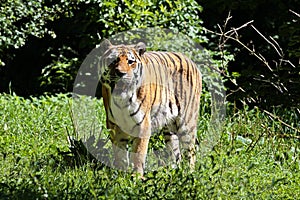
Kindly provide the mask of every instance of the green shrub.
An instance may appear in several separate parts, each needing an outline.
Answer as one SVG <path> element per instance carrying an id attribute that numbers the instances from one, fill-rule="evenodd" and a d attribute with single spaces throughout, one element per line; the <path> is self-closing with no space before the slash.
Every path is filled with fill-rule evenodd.
<path id="1" fill-rule="evenodd" d="M 18 94 L 26 96 L 32 94 L 36 95 L 45 92 L 61 92 L 72 91 L 72 86 L 70 83 L 74 80 L 77 70 L 84 59 L 93 48 L 104 38 L 109 38 L 115 34 L 136 28 L 155 27 L 167 28 L 175 31 L 179 31 L 193 39 L 197 42 L 203 42 L 207 40 L 201 36 L 201 27 L 202 21 L 199 17 L 202 7 L 192 0 L 186 1 L 179 0 L 175 1 L 158 1 L 152 0 L 144 1 L 140 0 L 112 1 L 103 1 L 97 0 L 87 1 L 83 0 L 67 1 L 62 0 L 58 1 L 33 1 L 29 0 L 25 1 L 16 1 L 10 0 L 1 5 L 0 15 L 2 19 L 0 22 L 1 27 L 0 48 L 0 59 L 2 67 L 0 79 L 1 84 L 0 91 L 8 91 L 9 86 Z M 26 85 L 26 90 L 22 89 Z M 20 73 L 21 70 L 26 73 Z"/>

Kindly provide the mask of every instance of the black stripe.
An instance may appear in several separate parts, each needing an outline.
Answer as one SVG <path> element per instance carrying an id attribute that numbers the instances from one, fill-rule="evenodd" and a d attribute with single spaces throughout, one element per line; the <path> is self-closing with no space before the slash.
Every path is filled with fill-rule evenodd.
<path id="1" fill-rule="evenodd" d="M 154 64 L 152 58 L 151 60 L 152 56 L 153 55 L 149 54 L 147 56 L 149 62 L 147 66 L 148 66 L 148 69 L 150 69 L 154 68 L 155 65 Z M 150 63 L 152 66 L 149 66 Z"/>
<path id="2" fill-rule="evenodd" d="M 160 52 L 160 54 L 159 54 L 161 58 L 162 62 L 163 60 L 165 64 L 164 65 L 164 69 L 161 68 L 163 67 L 159 67 L 160 71 L 164 70 L 165 71 L 161 72 L 165 74 L 165 77 L 163 77 L 167 80 L 164 80 L 164 86 L 167 82 L 168 84 L 169 77 L 170 79 L 169 75 L 171 75 L 172 70 L 175 71 L 174 68 L 174 59 L 173 62 L 173 67 L 171 64 L 168 60 L 165 55 L 167 55 L 167 53 L 165 52 Z"/>
<path id="3" fill-rule="evenodd" d="M 175 61 L 172 57 L 169 52 L 166 52 L 165 55 L 167 55 L 169 59 L 170 59 L 173 64 L 174 67 L 175 65 Z"/>
<path id="4" fill-rule="evenodd" d="M 181 73 L 183 72 L 183 69 L 182 56 L 177 54 L 178 53 L 172 53 L 179 58 L 180 62 L 180 68 L 178 72 Z M 183 94 L 183 77 L 181 74 L 180 79 L 180 81 L 176 83 L 179 84 L 180 84 L 180 94 L 182 98 Z"/>
<path id="5" fill-rule="evenodd" d="M 137 81 L 140 76 L 141 78 L 142 72 L 141 74 L 142 70 L 141 67 L 142 69 L 142 63 L 137 63 L 137 66 L 135 66 L 139 68 L 135 74 L 134 72 L 134 77 Z"/>
<path id="6" fill-rule="evenodd" d="M 113 119 L 114 119 L 114 115 L 113 115 L 110 105 L 109 107 L 109 111 Z"/>
<path id="7" fill-rule="evenodd" d="M 143 63 L 142 60 L 139 67 L 140 79 L 142 76 L 142 75 L 143 69 L 142 71 L 143 67 Z"/>
<path id="8" fill-rule="evenodd" d="M 157 115 L 161 110 L 162 103 L 160 103 L 158 108 L 157 109 L 156 113 L 154 113 L 154 116 L 158 116 Z M 152 108 L 154 104 L 155 100 L 154 98 L 154 100 L 151 107 Z M 155 99 L 156 97 L 156 93 L 157 93 L 155 90 Z M 156 85 L 156 89 L 157 91 L 157 87 Z M 161 96 L 161 98 L 162 98 L 162 97 Z"/>
<path id="9" fill-rule="evenodd" d="M 156 61 L 157 65 L 155 66 L 154 64 L 152 69 L 154 70 L 155 76 L 155 80 L 157 80 L 153 83 L 158 83 L 158 78 L 156 69 L 159 69 L 159 64 L 161 63 L 157 60 L 156 55 L 154 52 L 150 52 L 153 54 L 148 58 L 152 61 L 154 61 L 151 59 L 154 59 Z M 160 73 L 159 74 L 160 76 Z M 161 77 L 160 78 L 161 80 Z"/>
<path id="10" fill-rule="evenodd" d="M 189 59 L 186 57 L 185 56 L 185 60 L 187 64 L 187 79 L 188 83 L 190 79 L 190 66 L 191 62 L 190 59 Z"/>
<path id="11" fill-rule="evenodd" d="M 169 62 L 165 56 L 167 54 L 165 52 L 161 52 L 161 54 L 160 54 L 162 58 L 162 60 L 164 60 L 166 68 L 171 68 L 169 66 Z"/>
<path id="12" fill-rule="evenodd" d="M 124 142 L 128 143 L 129 141 L 129 139 L 122 138 L 121 137 L 120 142 Z"/>
<path id="13" fill-rule="evenodd" d="M 163 56 L 163 52 L 153 52 L 153 54 L 155 54 L 160 60 L 162 65 L 167 67 L 168 62 L 166 60 Z"/>
<path id="14" fill-rule="evenodd" d="M 131 130 L 132 133 L 134 129 L 138 126 L 140 126 L 145 119 L 147 113 L 145 113 L 141 121 L 136 123 L 135 127 L 134 125 L 133 128 Z M 137 114 L 140 109 L 141 106 L 143 102 L 146 98 L 146 96 L 145 96 L 142 101 L 140 105 L 139 106 L 138 110 L 135 112 L 129 115 L 132 116 L 134 115 Z"/>
<path id="15" fill-rule="evenodd" d="M 156 69 L 160 70 L 159 71 L 163 70 L 162 66 L 159 66 L 160 62 L 164 67 L 165 65 L 160 61 L 162 61 L 161 57 L 161 53 L 157 52 L 152 52 L 150 52 L 154 54 L 152 55 L 156 55 L 151 58 L 154 58 L 157 63 L 158 63 L 157 67 L 154 67 L 156 78 L 157 76 Z M 153 106 L 157 97 L 157 90 L 161 88 L 159 86 L 158 88 L 157 80 L 155 86 L 157 87 L 155 88 L 153 101 L 151 107 L 152 109 L 153 107 Z M 160 81 L 161 85 L 163 83 L 162 80 L 162 73 L 163 73 L 165 72 L 160 72 L 159 74 L 158 72 L 161 82 Z M 160 109 L 162 105 L 161 103 L 160 103 L 156 113 L 153 115 L 157 115 L 159 111 L 160 113 Z M 157 60 L 155 56 L 157 56 L 159 59 L 159 61 Z M 162 102 L 162 97 L 161 95 L 161 100 Z M 164 94 L 161 93 L 162 96 Z"/>
<path id="16" fill-rule="evenodd" d="M 190 75 L 191 71 L 190 73 L 190 68 L 191 60 L 186 57 L 185 58 L 187 69 L 187 82 L 189 89 L 189 93 L 185 93 L 185 98 L 186 106 L 185 104 L 186 109 L 186 114 L 190 115 L 191 118 L 191 111 L 192 113 L 193 111 L 191 104 L 193 104 L 193 99 L 191 98 L 194 98 L 193 90 L 192 75 Z M 189 122 L 190 118 L 188 118 L 188 120 Z M 188 114 L 187 112 L 188 110 L 189 112 Z"/>
<path id="17" fill-rule="evenodd" d="M 196 86 L 198 84 L 199 80 L 198 78 L 200 77 L 198 76 L 198 74 L 199 76 L 197 67 L 196 63 L 192 62 L 193 74 L 198 77 L 197 78 L 195 81 L 196 81 Z"/>
<path id="18" fill-rule="evenodd" d="M 173 114 L 172 103 L 173 102 L 169 101 L 169 106 L 168 104 L 171 114 Z"/>
<path id="19" fill-rule="evenodd" d="M 154 97 L 150 108 L 153 108 L 153 106 L 155 102 L 157 95 L 157 87 L 156 85 L 156 90 L 154 92 Z M 151 86 L 150 84 L 150 92 L 151 90 L 152 84 Z"/>
<path id="20" fill-rule="evenodd" d="M 133 103 L 132 99 L 134 95 L 134 91 L 128 101 L 128 103 L 127 105 L 126 103 L 122 109 L 126 109 L 127 108 Z"/>
<path id="21" fill-rule="evenodd" d="M 196 93 L 198 93 L 198 87 L 201 87 L 197 84 L 200 83 L 199 76 L 199 75 L 196 64 L 192 62 L 193 72 L 194 77 L 195 75 L 195 80 L 192 79 L 191 82 L 192 88 L 193 90 L 191 92 L 191 97 L 193 98 L 191 103 L 193 104 L 192 107 L 193 105 L 193 110 L 197 109 L 199 109 L 195 106 L 200 104 L 199 103 L 200 99 L 196 99 L 195 96 Z M 199 112 L 199 110 L 196 111 Z M 195 107 L 197 108 L 194 108 Z"/>
<path id="22" fill-rule="evenodd" d="M 168 132 L 170 131 L 166 132 L 163 132 L 164 136 L 169 136 L 176 135 L 172 132 Z"/>
<path id="23" fill-rule="evenodd" d="M 180 114 L 181 106 L 180 108 L 180 103 L 178 98 L 176 94 L 175 97 L 176 105 L 178 109 L 178 116 Z"/>
<path id="24" fill-rule="evenodd" d="M 164 58 L 162 54 L 164 53 L 160 52 L 153 52 L 159 59 L 162 66 L 160 66 L 158 65 L 157 67 L 160 72 L 159 75 L 161 81 L 160 84 L 165 84 L 165 82 L 163 82 L 167 80 L 162 80 L 163 79 L 162 74 L 163 76 L 163 72 L 166 76 L 167 65 L 166 67 L 167 63 L 167 62 Z M 161 95 L 160 100 L 161 98 L 161 103 L 160 103 L 156 113 L 153 115 L 157 115 L 159 113 L 162 106 L 163 98 L 163 94 L 164 93 L 160 92 Z M 155 97 L 152 104 L 152 107 L 157 97 L 156 94 L 157 96 L 157 91 L 160 90 L 161 90 L 160 85 L 157 85 L 156 83 Z M 169 78 L 165 76 L 164 78 Z M 165 85 L 162 86 L 166 87 Z M 165 98 L 167 98 L 166 95 Z M 164 62 L 165 64 L 162 63 Z M 164 65 L 164 69 L 163 67 Z"/>
<path id="25" fill-rule="evenodd" d="M 161 71 L 163 72 L 159 74 L 164 74 L 164 79 L 162 83 L 165 85 L 167 82 L 168 84 L 169 76 L 170 67 L 172 71 L 172 68 L 168 65 L 170 64 L 164 55 L 163 51 L 162 53 L 161 51 L 160 57 L 161 61 L 165 63 L 163 66 L 165 67 L 163 69 L 161 65 L 161 67 L 159 67 L 160 71 Z"/>
<path id="26" fill-rule="evenodd" d="M 145 119 L 147 113 L 145 113 L 145 114 L 140 122 L 137 122 L 135 126 L 133 126 L 133 128 L 131 130 L 132 133 L 134 129 L 138 126 L 140 126 Z"/>
<path id="27" fill-rule="evenodd" d="M 153 65 L 152 69 L 154 70 L 155 78 L 156 79 L 155 83 L 159 82 L 157 80 L 157 73 L 155 65 L 153 64 L 153 60 L 151 59 L 154 59 L 157 63 L 159 66 L 159 63 L 153 54 L 149 54 L 149 57 L 148 57 L 151 62 Z M 150 108 L 153 108 L 154 103 L 155 103 L 157 92 L 157 87 L 156 85 L 156 89 L 154 92 L 154 97 Z M 151 90 L 152 84 L 150 84 L 150 90 L 151 94 L 150 95 L 152 94 Z M 152 51 L 151 53 L 153 53 Z"/>
<path id="28" fill-rule="evenodd" d="M 140 110 L 141 106 L 146 98 L 146 96 L 144 96 L 144 97 L 139 105 L 138 109 L 132 113 L 130 113 L 131 118 L 132 117 L 137 114 Z"/>
<path id="29" fill-rule="evenodd" d="M 146 116 L 146 112 L 142 120 L 136 124 L 136 125 L 140 126 L 141 124 L 144 120 Z"/>
<path id="30" fill-rule="evenodd" d="M 129 99 L 129 105 L 134 102 L 131 100 L 133 99 L 134 93 L 134 91 Z"/>

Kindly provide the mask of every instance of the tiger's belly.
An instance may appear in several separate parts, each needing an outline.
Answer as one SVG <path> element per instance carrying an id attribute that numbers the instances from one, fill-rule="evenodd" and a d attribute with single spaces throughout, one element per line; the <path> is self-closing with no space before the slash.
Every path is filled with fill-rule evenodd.
<path id="1" fill-rule="evenodd" d="M 172 127 L 175 125 L 176 119 L 178 116 L 178 110 L 176 106 L 174 105 L 171 106 L 174 108 L 170 109 L 170 105 L 162 104 L 158 105 L 160 106 L 154 106 L 151 111 L 151 126 L 153 131 L 155 132 L 164 127 L 168 127 L 168 129 L 173 129 Z"/>

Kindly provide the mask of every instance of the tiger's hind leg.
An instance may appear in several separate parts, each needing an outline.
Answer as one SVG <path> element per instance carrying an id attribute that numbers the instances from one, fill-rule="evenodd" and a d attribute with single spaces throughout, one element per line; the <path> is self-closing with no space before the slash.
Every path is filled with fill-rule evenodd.
<path id="1" fill-rule="evenodd" d="M 191 170 L 193 171 L 195 167 L 196 157 L 196 150 L 195 146 L 196 142 L 196 138 L 197 130 L 194 130 L 190 132 L 185 134 L 181 134 L 179 135 L 179 139 L 182 149 L 181 149 L 184 159 L 188 159 L 189 161 L 189 165 Z"/>
<path id="2" fill-rule="evenodd" d="M 179 140 L 178 136 L 175 133 L 171 132 L 164 132 L 164 137 L 168 152 L 168 156 L 170 157 L 172 161 L 170 162 L 173 162 L 172 166 L 174 169 L 181 160 L 181 156 Z"/>

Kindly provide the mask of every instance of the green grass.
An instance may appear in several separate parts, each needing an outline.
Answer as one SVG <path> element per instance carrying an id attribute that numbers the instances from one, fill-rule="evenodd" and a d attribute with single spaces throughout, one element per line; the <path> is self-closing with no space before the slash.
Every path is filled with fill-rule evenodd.
<path id="1" fill-rule="evenodd" d="M 73 130 L 69 106 L 70 99 L 68 95 L 46 96 L 38 98 L 24 99 L 14 95 L 0 95 L 0 199 L 129 199 L 243 199 L 298 199 L 300 195 L 300 186 L 299 133 L 257 109 L 229 110 L 220 140 L 213 150 L 204 156 L 198 155 L 196 170 L 190 173 L 185 165 L 178 169 L 162 168 L 145 174 L 146 180 L 141 180 L 128 173 L 122 172 L 106 167 L 98 167 L 93 163 L 88 162 L 81 165 L 75 165 L 59 153 L 59 151 L 69 151 L 66 127 L 71 134 Z M 293 111 L 280 111 L 282 120 L 299 129 L 299 114 Z M 204 128 L 207 117 L 202 117 L 199 126 Z M 102 109 L 99 113 L 104 114 Z M 201 129 L 198 134 L 202 134 Z"/>

